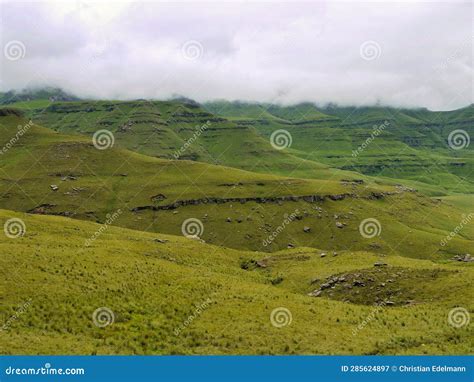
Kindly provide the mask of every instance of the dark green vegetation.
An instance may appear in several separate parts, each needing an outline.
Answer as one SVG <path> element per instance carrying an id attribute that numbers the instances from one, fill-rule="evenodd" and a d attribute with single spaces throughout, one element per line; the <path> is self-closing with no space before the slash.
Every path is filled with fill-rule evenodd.
<path id="1" fill-rule="evenodd" d="M 352 175 L 346 172 L 333 169 L 316 162 L 303 160 L 285 152 L 275 150 L 267 139 L 260 136 L 256 130 L 250 127 L 240 125 L 209 113 L 195 103 L 183 103 L 176 101 L 143 101 L 117 102 L 104 101 L 96 102 L 55 102 L 46 107 L 32 108 L 27 113 L 37 123 L 60 132 L 70 134 L 81 134 L 92 136 L 97 130 L 106 129 L 114 133 L 117 144 L 134 151 L 159 158 L 191 160 L 233 167 L 256 172 L 307 178 L 327 179 L 334 177 L 338 179 Z M 179 151 L 190 139 L 195 142 L 180 153 Z M 193 140 L 199 130 L 205 131 Z"/>
<path id="2" fill-rule="evenodd" d="M 432 195 L 440 195 L 447 192 L 472 193 L 474 189 L 472 174 L 474 170 L 474 153 L 471 145 L 461 150 L 454 150 L 447 145 L 450 132 L 457 129 L 464 129 L 471 138 L 474 134 L 474 105 L 452 112 L 432 112 L 425 109 L 415 110 L 403 110 L 386 107 L 375 107 L 345 108 L 330 106 L 320 109 L 306 104 L 290 107 L 280 107 L 261 105 L 261 116 L 252 118 L 246 116 L 255 116 L 256 105 L 236 103 L 223 102 L 205 104 L 206 108 L 220 115 L 231 118 L 236 123 L 243 123 L 247 126 L 254 127 L 263 137 L 270 137 L 271 133 L 278 129 L 285 129 L 291 133 L 292 144 L 288 152 L 295 156 L 345 170 L 355 171 L 387 180 L 392 179 L 423 191 Z M 357 151 L 369 139 L 370 143 L 362 150 Z M 287 118 L 281 121 L 274 117 Z M 244 113 L 248 106 L 248 114 Z"/>
<path id="3" fill-rule="evenodd" d="M 448 136 L 453 130 L 462 129 L 473 136 L 474 106 L 450 112 L 432 112 L 425 109 L 403 110 L 386 107 L 345 107 L 327 106 L 321 109 L 309 103 L 286 107 L 271 105 L 220 101 L 201 105 L 191 101 L 146 101 L 112 102 L 106 101 L 51 102 L 45 105 L 40 99 L 16 104 L 39 124 L 60 132 L 91 135 L 99 129 L 107 129 L 114 133 L 117 143 L 128 149 L 152 156 L 169 159 L 186 159 L 234 167 L 256 172 L 312 179 L 344 179 L 356 172 L 361 174 L 408 185 L 431 195 L 443 195 L 447 193 L 472 193 L 474 189 L 472 177 L 474 158 L 472 145 L 460 150 L 454 150 L 448 146 Z M 292 139 L 291 146 L 284 150 L 275 150 L 270 143 L 270 135 L 279 128 L 288 131 Z M 194 142 L 183 152 L 178 151 L 190 138 Z M 192 139 L 201 128 L 205 132 Z"/>
<path id="4" fill-rule="evenodd" d="M 217 102 L 202 106 L 190 100 L 154 101 L 114 101 L 48 100 L 41 94 L 17 100 L 0 110 L 0 222 L 16 217 L 25 221 L 26 235 L 13 239 L 0 234 L 4 281 L 0 286 L 4 302 L 0 316 L 9 328 L 0 332 L 2 353 L 153 354 L 312 354 L 464 354 L 472 351 L 473 339 L 472 325 L 458 329 L 447 323 L 448 313 L 457 306 L 473 312 L 473 262 L 452 260 L 472 252 L 474 237 L 472 210 L 472 146 L 453 151 L 446 142 L 450 132 L 460 128 L 472 134 L 473 107 L 451 112 L 436 113 L 425 110 L 400 110 L 378 107 L 356 109 L 306 104 L 287 107 L 239 103 Z M 115 323 L 104 328 L 94 326 L 91 316 L 95 309 L 106 306 L 115 313 Z M 92 136 L 101 128 L 113 132 L 115 145 L 102 151 L 94 147 Z M 291 132 L 291 147 L 277 151 L 268 138 L 278 128 Z M 283 306 L 292 313 L 292 324 L 279 328 L 270 323 L 272 310 Z M 199 237 L 183 238 L 182 225 L 188 219 L 200 219 Z M 361 236 L 360 223 L 366 219 L 376 219 L 379 225 L 373 238 Z M 383 131 L 356 155 L 352 154 L 381 123 Z M 10 319 L 29 298 L 32 302 L 15 320 Z"/>

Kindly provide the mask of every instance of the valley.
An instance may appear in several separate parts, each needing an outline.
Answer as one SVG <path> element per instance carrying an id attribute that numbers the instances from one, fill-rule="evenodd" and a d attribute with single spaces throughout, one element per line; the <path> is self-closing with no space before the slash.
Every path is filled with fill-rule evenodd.
<path id="1" fill-rule="evenodd" d="M 473 211 L 473 145 L 452 149 L 448 137 L 453 130 L 462 130 L 472 137 L 473 106 L 450 112 L 432 112 L 425 109 L 397 109 L 378 106 L 357 108 L 328 105 L 321 107 L 306 103 L 290 106 L 221 101 L 200 104 L 189 99 L 116 101 L 83 99 L 60 92 L 43 91 L 27 96 L 0 96 L 0 217 L 6 235 L 0 235 L 3 303 L 0 314 L 10 324 L 0 332 L 6 354 L 468 354 L 474 346 L 472 325 L 459 328 L 447 321 L 454 309 L 474 310 Z M 102 306 L 112 311 L 112 324 L 96 325 L 90 316 Z M 8 222 L 21 222 L 16 231 L 8 232 Z M 23 314 L 17 314 L 20 306 L 31 300 Z M 283 130 L 283 141 L 274 134 Z"/>

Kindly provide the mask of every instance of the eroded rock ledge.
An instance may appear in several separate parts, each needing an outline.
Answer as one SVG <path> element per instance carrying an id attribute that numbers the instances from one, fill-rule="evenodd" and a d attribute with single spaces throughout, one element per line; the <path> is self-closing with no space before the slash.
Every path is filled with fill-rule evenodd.
<path id="1" fill-rule="evenodd" d="M 395 194 L 398 192 L 373 192 L 369 194 L 362 196 L 352 193 L 321 195 L 290 196 L 270 197 L 257 197 L 213 198 L 206 198 L 183 200 L 179 200 L 171 204 L 161 205 L 148 205 L 135 207 L 130 210 L 133 212 L 137 212 L 145 210 L 159 211 L 160 210 L 172 210 L 177 208 L 191 205 L 212 204 L 239 203 L 243 204 L 249 202 L 264 203 L 275 203 L 291 201 L 295 202 L 300 201 L 304 201 L 309 203 L 322 202 L 328 199 L 335 201 L 343 200 L 347 198 L 374 199 L 381 199 L 386 196 Z"/>

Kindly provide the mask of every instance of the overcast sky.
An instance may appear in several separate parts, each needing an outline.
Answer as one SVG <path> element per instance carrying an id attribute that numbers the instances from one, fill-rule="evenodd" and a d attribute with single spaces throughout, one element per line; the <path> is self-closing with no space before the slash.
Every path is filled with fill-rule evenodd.
<path id="1" fill-rule="evenodd" d="M 470 2 L 420 3 L 409 2 L 345 3 L 330 1 L 295 3 L 291 2 L 223 3 L 183 2 L 179 3 L 70 1 L 58 3 L 36 2 L 3 2 L 1 6 L 2 45 L 0 89 L 5 90 L 42 85 L 59 86 L 80 96 L 121 99 L 148 98 L 164 99 L 178 94 L 202 101 L 213 99 L 250 100 L 280 103 L 294 103 L 302 101 L 321 103 L 333 102 L 354 105 L 381 103 L 396 106 L 421 106 L 436 110 L 450 110 L 473 103 L 473 53 L 472 6 Z"/>

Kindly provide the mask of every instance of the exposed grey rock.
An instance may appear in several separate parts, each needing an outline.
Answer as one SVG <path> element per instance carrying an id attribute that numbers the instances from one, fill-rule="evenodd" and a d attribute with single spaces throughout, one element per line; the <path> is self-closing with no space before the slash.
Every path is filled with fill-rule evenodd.
<path id="1" fill-rule="evenodd" d="M 457 255 L 453 257 L 453 260 L 464 262 L 472 262 L 474 261 L 474 257 L 473 259 L 470 254 L 467 254 L 463 255 Z"/>
<path id="2" fill-rule="evenodd" d="M 58 205 L 54 204 L 44 203 L 42 204 L 37 206 L 32 209 L 31 209 L 26 212 L 33 214 L 50 214 L 50 210 Z"/>
<path id="3" fill-rule="evenodd" d="M 307 226 L 306 225 L 303 229 L 303 230 L 305 233 L 309 233 L 311 230 L 311 228 Z"/>
<path id="4" fill-rule="evenodd" d="M 206 204 L 220 204 L 237 202 L 238 203 L 254 202 L 259 203 L 274 203 L 292 201 L 304 201 L 309 203 L 322 202 L 328 199 L 336 201 L 348 198 L 373 199 L 381 199 L 387 196 L 395 194 L 394 192 L 385 192 L 377 193 L 373 192 L 368 196 L 362 196 L 351 193 L 347 193 L 335 195 L 317 195 L 295 196 L 263 197 L 253 197 L 241 198 L 237 197 L 233 198 L 221 198 L 211 197 L 199 199 L 179 200 L 171 204 L 158 206 L 154 205 L 140 206 L 131 209 L 132 212 L 138 212 L 142 210 L 171 210 L 182 206 Z M 301 220 L 303 216 L 297 216 L 296 219 Z"/>
<path id="5" fill-rule="evenodd" d="M 166 199 L 167 197 L 163 194 L 158 194 L 153 196 L 149 199 L 153 202 L 159 202 Z"/>
<path id="6" fill-rule="evenodd" d="M 66 175 L 66 176 L 61 177 L 61 181 L 74 180 L 78 179 L 74 176 L 70 175 Z"/>

